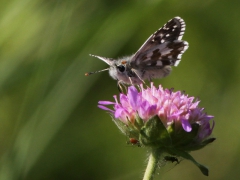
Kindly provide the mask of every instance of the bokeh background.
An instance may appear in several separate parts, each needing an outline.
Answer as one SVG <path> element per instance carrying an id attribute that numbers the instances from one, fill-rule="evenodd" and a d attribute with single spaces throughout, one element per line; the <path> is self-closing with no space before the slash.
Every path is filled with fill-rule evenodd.
<path id="1" fill-rule="evenodd" d="M 167 78 L 156 80 L 154 84 L 160 84 L 164 87 L 184 91 L 191 96 L 199 97 L 201 101 L 200 106 L 205 108 L 207 113 L 215 116 L 215 123 L 214 136 L 218 139 L 212 144 L 201 150 L 192 153 L 193 157 L 201 163 L 209 167 L 210 171 L 209 177 L 205 177 L 191 162 L 185 160 L 170 170 L 159 170 L 155 179 L 215 180 L 236 179 L 240 178 L 240 129 L 239 113 L 240 103 L 240 20 L 240 0 L 210 0 L 206 1 L 194 0 L 190 1 L 162 0 L 124 0 L 120 1 L 104 0 L 72 0 L 68 1 L 54 0 L 0 0 L 0 159 L 0 180 L 7 180 L 70 180 L 81 179 L 118 180 L 141 179 L 146 165 L 146 149 L 126 144 L 127 140 L 125 136 L 121 134 L 107 113 L 97 108 L 98 100 L 113 100 L 112 96 L 118 93 L 116 82 L 110 78 L 107 72 L 85 77 L 85 72 L 103 69 L 108 66 L 101 61 L 88 55 L 93 54 L 115 58 L 134 53 L 150 35 L 172 18 L 176 16 L 182 17 L 187 25 L 183 39 L 189 42 L 190 46 L 184 55 L 180 64 Z"/>

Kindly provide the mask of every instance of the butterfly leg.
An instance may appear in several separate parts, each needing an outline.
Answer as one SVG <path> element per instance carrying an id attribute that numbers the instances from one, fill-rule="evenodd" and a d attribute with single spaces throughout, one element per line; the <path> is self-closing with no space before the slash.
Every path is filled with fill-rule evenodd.
<path id="1" fill-rule="evenodd" d="M 143 83 L 144 85 L 145 83 L 145 82 L 138 74 L 135 69 L 131 69 L 131 71 L 133 71 L 136 75 Z M 130 79 L 130 81 L 131 81 L 131 80 Z M 132 85 L 132 82 L 131 83 Z"/>
<path id="2" fill-rule="evenodd" d="M 133 84 L 133 83 L 131 79 L 131 77 L 128 77 L 131 84 L 132 86 Z"/>
<path id="3" fill-rule="evenodd" d="M 123 93 L 124 92 L 122 86 L 124 87 L 126 92 L 127 92 L 127 90 L 126 86 L 122 83 L 124 81 L 118 80 L 117 83 L 117 87 L 120 93 Z"/>

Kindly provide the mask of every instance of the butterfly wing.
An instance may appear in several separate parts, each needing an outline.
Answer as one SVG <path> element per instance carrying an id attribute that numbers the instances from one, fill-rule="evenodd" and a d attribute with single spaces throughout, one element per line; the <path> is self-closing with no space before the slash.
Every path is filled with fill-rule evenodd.
<path id="1" fill-rule="evenodd" d="M 186 27 L 184 20 L 179 17 L 175 17 L 167 22 L 163 27 L 158 30 L 147 39 L 146 41 L 134 55 L 130 63 L 132 67 L 146 67 L 146 66 L 150 68 L 160 68 L 166 65 L 168 65 L 177 66 L 181 59 L 182 54 L 186 51 L 188 47 L 188 43 L 185 41 L 181 40 L 185 31 L 185 25 Z"/>

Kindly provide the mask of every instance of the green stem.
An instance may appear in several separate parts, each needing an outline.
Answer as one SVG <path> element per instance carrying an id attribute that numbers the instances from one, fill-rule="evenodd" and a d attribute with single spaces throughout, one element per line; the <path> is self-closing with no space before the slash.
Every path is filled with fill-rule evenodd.
<path id="1" fill-rule="evenodd" d="M 148 163 L 144 176 L 143 180 L 153 180 L 153 178 L 155 173 L 156 167 L 157 169 L 157 164 L 161 155 L 161 151 L 158 149 L 152 149 L 152 150 L 149 157 Z"/>

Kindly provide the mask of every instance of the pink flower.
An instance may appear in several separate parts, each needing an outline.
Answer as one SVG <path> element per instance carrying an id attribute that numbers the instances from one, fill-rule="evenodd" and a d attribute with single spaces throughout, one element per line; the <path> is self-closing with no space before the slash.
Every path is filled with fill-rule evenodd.
<path id="1" fill-rule="evenodd" d="M 146 122 L 150 119 L 155 116 L 159 117 L 166 128 L 166 129 L 174 123 L 176 128 L 175 130 L 183 128 L 187 132 L 192 132 L 192 124 L 197 124 L 200 126 L 198 130 L 199 131 L 196 138 L 200 141 L 206 138 L 211 135 L 214 125 L 214 121 L 211 128 L 210 121 L 213 117 L 204 113 L 204 109 L 198 107 L 199 101 L 197 100 L 194 101 L 194 97 L 189 97 L 179 91 L 173 93 L 173 90 L 166 89 L 164 90 L 160 85 L 157 89 L 152 83 L 150 88 L 144 89 L 142 85 L 140 92 L 133 86 L 129 87 L 127 95 L 123 94 L 120 94 L 119 103 L 116 96 L 114 96 L 116 102 L 103 101 L 99 101 L 98 107 L 105 110 L 109 111 L 113 115 L 115 119 L 118 119 L 124 123 L 129 125 L 129 122 L 134 123 L 137 117 L 138 117 L 144 121 L 142 122 Z M 114 105 L 114 111 L 106 107 L 108 105 Z"/>
<path id="2" fill-rule="evenodd" d="M 151 148 L 156 152 L 162 153 L 163 152 L 169 154 L 167 157 L 173 158 L 180 157 L 190 160 L 201 170 L 204 175 L 208 175 L 208 169 L 196 161 L 189 153 L 189 152 L 200 149 L 213 142 L 216 139 L 210 137 L 214 127 L 214 121 L 211 123 L 213 116 L 206 114 L 203 108 L 198 107 L 199 101 L 182 93 L 179 91 L 175 92 L 171 89 L 163 89 L 160 85 L 157 89 L 152 83 L 150 88 L 144 89 L 141 84 L 139 92 L 134 86 L 129 87 L 127 94 L 120 94 L 119 99 L 114 95 L 115 102 L 105 101 L 99 101 L 98 107 L 109 112 L 112 117 L 114 122 L 123 133 L 128 136 L 130 143 L 139 147 L 143 146 Z M 108 108 L 109 105 L 113 106 L 113 109 Z"/>

